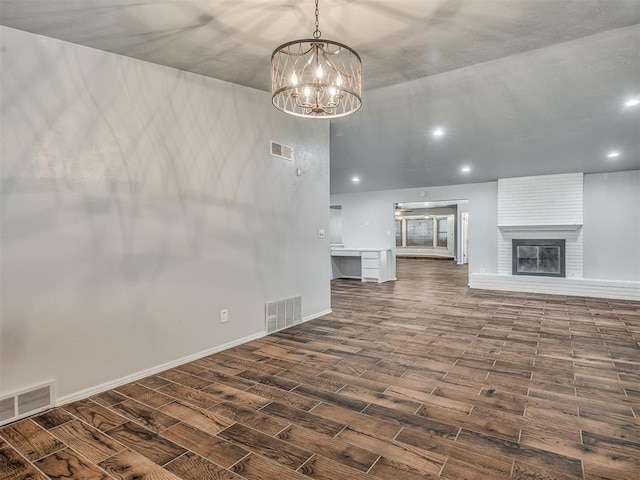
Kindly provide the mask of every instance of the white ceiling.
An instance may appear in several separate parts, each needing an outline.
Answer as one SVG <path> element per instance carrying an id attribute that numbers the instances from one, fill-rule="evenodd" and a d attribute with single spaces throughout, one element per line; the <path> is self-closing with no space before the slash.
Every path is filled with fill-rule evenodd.
<path id="1" fill-rule="evenodd" d="M 640 0 L 320 0 L 320 27 L 325 38 L 343 42 L 356 49 L 363 59 L 364 108 L 355 115 L 332 121 L 332 193 L 495 180 L 501 177 L 571 171 L 591 172 L 640 168 L 640 107 L 626 110 L 622 104 L 627 97 L 640 95 Z M 269 91 L 269 55 L 278 44 L 297 38 L 308 38 L 313 31 L 313 0 L 0 0 L 0 24 Z M 428 133 L 437 125 L 443 125 L 448 133 L 437 140 Z M 610 148 L 620 148 L 623 154 L 614 161 L 605 157 Z M 472 166 L 471 172 L 461 176 L 459 169 L 463 163 Z M 349 181 L 354 174 L 362 179 L 358 185 Z"/>

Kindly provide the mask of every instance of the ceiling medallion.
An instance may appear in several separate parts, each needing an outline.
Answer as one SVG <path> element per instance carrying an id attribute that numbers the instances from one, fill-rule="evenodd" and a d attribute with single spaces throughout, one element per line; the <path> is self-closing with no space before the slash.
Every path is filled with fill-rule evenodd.
<path id="1" fill-rule="evenodd" d="M 359 110 L 362 104 L 361 95 L 361 78 L 362 66 L 360 57 L 352 48 L 337 42 L 320 39 L 318 0 L 315 0 L 315 29 L 312 39 L 295 40 L 281 45 L 274 50 L 271 58 L 272 102 L 277 109 L 292 115 L 308 118 L 335 118 L 348 115 Z"/>

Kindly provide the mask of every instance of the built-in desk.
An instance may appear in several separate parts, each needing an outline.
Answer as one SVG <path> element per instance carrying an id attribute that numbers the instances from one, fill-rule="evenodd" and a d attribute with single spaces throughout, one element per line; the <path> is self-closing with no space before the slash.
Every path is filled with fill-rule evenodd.
<path id="1" fill-rule="evenodd" d="M 357 248 L 331 247 L 331 261 L 333 278 L 349 278 L 360 279 L 364 282 L 375 282 L 380 283 L 392 280 L 391 275 L 391 262 L 392 254 L 391 249 Z"/>

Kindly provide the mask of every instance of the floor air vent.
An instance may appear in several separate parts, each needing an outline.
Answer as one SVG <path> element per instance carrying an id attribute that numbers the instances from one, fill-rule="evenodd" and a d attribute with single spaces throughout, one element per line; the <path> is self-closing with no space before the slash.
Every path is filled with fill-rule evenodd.
<path id="1" fill-rule="evenodd" d="M 39 386 L 0 398 L 0 425 L 12 422 L 30 415 L 32 415 L 53 407 L 53 383 Z"/>
<path id="2" fill-rule="evenodd" d="M 266 303 L 266 327 L 267 333 L 272 333 L 302 322 L 301 309 L 301 296 L 297 296 L 289 298 Z"/>
<path id="3" fill-rule="evenodd" d="M 270 145 L 270 151 L 271 155 L 291 161 L 293 160 L 293 149 L 291 146 L 285 145 L 271 140 Z"/>

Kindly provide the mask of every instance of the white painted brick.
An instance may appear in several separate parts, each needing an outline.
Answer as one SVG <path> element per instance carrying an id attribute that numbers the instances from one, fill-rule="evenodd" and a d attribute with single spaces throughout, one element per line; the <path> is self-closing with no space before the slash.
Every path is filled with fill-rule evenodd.
<path id="1" fill-rule="evenodd" d="M 542 231 L 535 227 L 561 225 L 583 225 L 583 173 L 551 175 L 502 179 L 498 179 L 498 225 L 502 227 L 515 226 L 530 226 L 531 230 L 498 228 L 498 275 L 512 275 L 512 239 L 566 239 L 565 272 L 567 278 L 583 278 L 583 235 L 581 227 L 574 231 L 546 229 Z"/>
<path id="2" fill-rule="evenodd" d="M 498 225 L 581 225 L 583 221 L 583 173 L 574 173 L 572 174 L 551 175 L 502 179 L 498 179 Z"/>
<path id="3" fill-rule="evenodd" d="M 469 278 L 469 286 L 472 288 L 548 294 L 617 299 L 640 301 L 640 282 L 593 279 L 588 279 L 520 276 L 470 273 Z"/>

